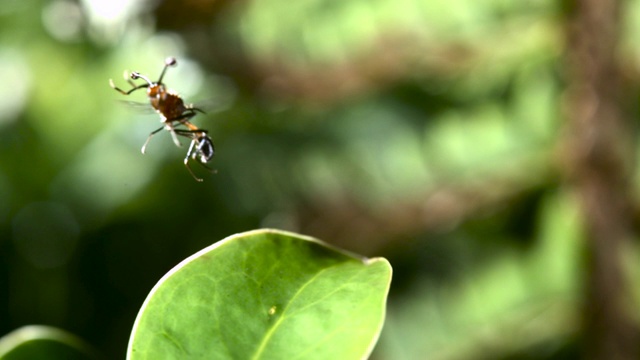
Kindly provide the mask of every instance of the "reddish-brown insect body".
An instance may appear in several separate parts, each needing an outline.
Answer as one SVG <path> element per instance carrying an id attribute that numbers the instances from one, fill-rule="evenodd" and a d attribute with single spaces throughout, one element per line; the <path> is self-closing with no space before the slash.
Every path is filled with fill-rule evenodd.
<path id="1" fill-rule="evenodd" d="M 147 93 L 150 99 L 151 106 L 163 117 L 165 122 L 169 119 L 178 119 L 186 112 L 193 109 L 185 106 L 183 101 L 180 96 L 170 91 L 166 90 L 164 85 L 160 84 L 148 88 Z"/>
<path id="2" fill-rule="evenodd" d="M 214 147 L 211 138 L 207 135 L 207 131 L 198 128 L 189 121 L 198 112 L 205 113 L 201 110 L 191 105 L 185 105 L 181 97 L 173 91 L 167 88 L 162 82 L 166 69 L 170 66 L 175 66 L 177 63 L 176 58 L 170 57 L 165 60 L 165 65 L 157 81 L 153 82 L 145 76 L 137 72 L 132 72 L 129 79 L 127 81 L 132 87 L 129 91 L 125 91 L 115 86 L 112 80 L 110 80 L 111 87 L 124 95 L 128 95 L 139 89 L 147 88 L 147 95 L 151 105 L 160 116 L 163 126 L 150 133 L 141 150 L 144 154 L 147 145 L 151 139 L 155 134 L 163 129 L 168 130 L 177 146 L 181 145 L 176 135 L 187 137 L 191 140 L 191 144 L 184 162 L 188 170 L 197 181 L 203 180 L 195 176 L 188 164 L 188 160 L 192 158 L 197 160 L 200 164 L 206 167 L 206 163 L 211 159 L 214 154 Z M 132 80 L 136 80 L 141 78 L 145 83 L 137 86 Z M 180 129 L 175 127 L 184 125 L 188 129 Z"/>

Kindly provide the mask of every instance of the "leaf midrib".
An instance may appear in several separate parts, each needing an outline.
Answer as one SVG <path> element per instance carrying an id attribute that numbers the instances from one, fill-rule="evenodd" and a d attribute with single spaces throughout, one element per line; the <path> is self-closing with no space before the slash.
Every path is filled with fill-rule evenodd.
<path id="1" fill-rule="evenodd" d="M 304 285 L 300 287 L 292 297 L 283 310 L 281 316 L 277 319 L 264 336 L 262 341 L 254 354 L 251 358 L 253 360 L 261 359 L 260 358 L 266 347 L 276 330 L 286 317 L 286 313 L 289 307 L 304 290 L 308 286 L 317 278 L 321 276 L 324 272 L 338 265 L 334 265 L 323 269 L 312 277 L 308 279 Z"/>

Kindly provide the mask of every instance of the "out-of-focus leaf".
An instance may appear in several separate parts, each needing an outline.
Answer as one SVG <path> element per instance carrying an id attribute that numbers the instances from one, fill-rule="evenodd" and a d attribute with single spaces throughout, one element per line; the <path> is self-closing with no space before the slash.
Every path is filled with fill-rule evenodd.
<path id="1" fill-rule="evenodd" d="M 577 205 L 573 197 L 565 193 L 557 193 L 545 198 L 536 219 L 540 232 L 536 245 L 525 255 L 518 252 L 505 252 L 496 256 L 491 263 L 466 272 L 467 276 L 445 287 L 426 282 L 417 287 L 412 298 L 390 304 L 385 334 L 381 338 L 378 357 L 386 359 L 464 359 L 477 358 L 477 354 L 485 354 L 487 358 L 506 358 L 517 353 L 553 354 L 564 349 L 576 333 L 579 325 L 578 303 L 575 296 L 578 284 L 581 240 L 583 236 L 581 232 Z M 504 334 L 510 334 L 506 340 Z"/>
<path id="2" fill-rule="evenodd" d="M 87 345 L 80 339 L 66 332 L 56 328 L 45 326 L 37 326 L 33 325 L 20 328 L 0 338 L 0 359 L 5 360 L 75 360 L 96 359 L 100 357 Z"/>

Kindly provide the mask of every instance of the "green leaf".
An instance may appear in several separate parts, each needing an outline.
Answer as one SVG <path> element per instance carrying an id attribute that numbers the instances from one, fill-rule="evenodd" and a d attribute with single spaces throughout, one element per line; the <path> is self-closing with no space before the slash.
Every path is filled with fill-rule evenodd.
<path id="1" fill-rule="evenodd" d="M 384 321 L 386 300 L 391 278 L 391 267 L 384 258 L 368 259 L 353 256 L 314 239 L 276 230 L 258 230 L 232 236 L 200 251 L 182 262 L 163 277 L 150 293 L 139 313 L 132 332 L 128 352 L 128 359 L 213 359 L 357 359 L 367 357 L 375 345 Z"/>
<path id="2" fill-rule="evenodd" d="M 99 358 L 96 352 L 89 346 L 77 337 L 59 329 L 46 326 L 33 325 L 20 328 L 0 338 L 0 360 L 54 360 L 58 359 L 63 360 L 78 360 L 95 359 Z"/>

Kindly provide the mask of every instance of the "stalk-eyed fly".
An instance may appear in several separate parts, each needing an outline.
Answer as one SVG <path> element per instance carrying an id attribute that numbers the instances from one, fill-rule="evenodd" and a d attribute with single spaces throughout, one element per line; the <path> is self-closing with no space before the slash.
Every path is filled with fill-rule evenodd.
<path id="1" fill-rule="evenodd" d="M 205 167 L 214 154 L 214 145 L 206 130 L 200 129 L 188 121 L 198 113 L 204 113 L 204 111 L 191 105 L 185 105 L 184 101 L 175 91 L 168 89 L 162 81 L 168 67 L 177 65 L 176 58 L 170 57 L 165 60 L 165 64 L 157 81 L 153 82 L 147 77 L 137 72 L 132 72 L 126 81 L 131 85 L 131 89 L 127 91 L 118 88 L 110 78 L 110 86 L 117 91 L 124 95 L 129 95 L 138 89 L 147 88 L 146 92 L 152 107 L 160 116 L 163 126 L 151 132 L 142 147 L 140 152 L 145 153 L 146 147 L 153 136 L 164 129 L 169 131 L 175 144 L 181 146 L 178 135 L 191 139 L 191 144 L 184 162 L 188 170 L 197 181 L 203 180 L 195 176 L 188 164 L 188 160 L 192 158 L 196 160 Z M 144 83 L 138 85 L 133 80 L 143 79 Z M 187 129 L 176 128 L 184 125 Z"/>

